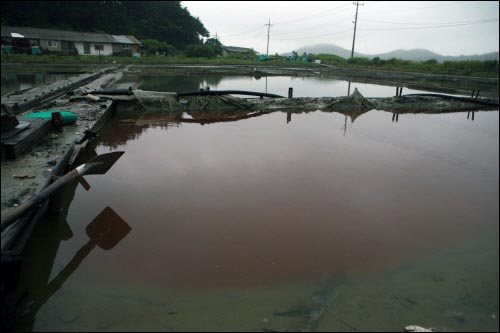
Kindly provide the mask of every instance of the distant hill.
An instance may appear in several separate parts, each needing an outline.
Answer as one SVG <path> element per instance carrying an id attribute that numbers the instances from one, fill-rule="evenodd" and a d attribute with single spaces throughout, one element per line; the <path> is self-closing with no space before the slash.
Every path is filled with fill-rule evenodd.
<path id="1" fill-rule="evenodd" d="M 344 58 L 350 58 L 351 51 L 334 44 L 322 43 L 323 44 L 318 44 L 302 47 L 293 51 L 297 52 L 300 57 L 304 52 L 308 53 L 319 54 L 334 54 Z M 355 52 L 354 55 L 356 57 L 366 57 L 366 55 L 359 53 Z M 284 55 L 291 55 L 291 52 L 290 52 Z"/>
<path id="2" fill-rule="evenodd" d="M 478 55 L 479 54 L 471 55 L 449 56 L 445 56 L 431 51 L 426 49 L 419 49 L 405 50 L 400 49 L 389 52 L 370 56 L 370 58 L 378 56 L 379 58 L 384 59 L 396 58 L 405 60 L 422 61 L 433 59 L 437 60 L 438 62 L 449 61 L 479 60 L 499 60 L 499 52 L 494 52 Z"/>
<path id="3" fill-rule="evenodd" d="M 494 52 L 478 55 L 444 56 L 426 49 L 417 49 L 407 50 L 400 49 L 384 53 L 372 55 L 364 54 L 355 52 L 354 57 L 364 57 L 371 58 L 378 57 L 385 60 L 393 58 L 396 58 L 404 60 L 423 61 L 433 59 L 437 60 L 438 62 L 449 61 L 478 60 L 499 60 L 499 52 Z M 302 47 L 298 49 L 294 50 L 300 55 L 304 53 L 323 54 L 334 54 L 344 58 L 350 58 L 351 51 L 334 44 L 323 43 L 321 44 L 316 44 Z M 291 54 L 291 52 L 284 54 L 287 55 Z"/>

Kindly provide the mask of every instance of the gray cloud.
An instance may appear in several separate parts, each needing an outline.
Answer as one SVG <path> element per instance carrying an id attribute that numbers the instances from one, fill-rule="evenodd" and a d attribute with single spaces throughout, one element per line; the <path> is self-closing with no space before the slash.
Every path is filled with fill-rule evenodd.
<path id="1" fill-rule="evenodd" d="M 499 51 L 499 3 L 495 1 L 365 1 L 363 6 L 359 6 L 358 29 L 356 39 L 356 51 L 368 54 L 374 54 L 399 49 L 425 48 L 444 55 L 476 54 Z M 224 45 L 251 47 L 262 53 L 266 51 L 267 28 L 265 24 L 271 19 L 270 53 L 283 53 L 307 45 L 318 43 L 332 43 L 350 49 L 352 44 L 353 26 L 355 7 L 351 1 L 318 2 L 312 1 L 297 1 L 293 2 L 271 1 L 262 2 L 242 1 L 185 1 L 181 3 L 195 16 L 199 17 L 211 34 L 217 34 Z M 487 19 L 498 19 L 492 22 L 486 22 Z"/>

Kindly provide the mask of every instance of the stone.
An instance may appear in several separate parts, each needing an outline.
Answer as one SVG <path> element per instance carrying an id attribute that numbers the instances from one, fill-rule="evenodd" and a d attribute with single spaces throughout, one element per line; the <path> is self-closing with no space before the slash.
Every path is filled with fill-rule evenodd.
<path id="1" fill-rule="evenodd" d="M 414 325 L 408 325 L 410 326 L 405 326 L 405 332 L 432 332 L 434 331 L 430 328 L 425 328 L 420 326 Z"/>
<path id="2" fill-rule="evenodd" d="M 19 205 L 20 201 L 20 198 L 16 196 L 17 197 L 12 197 L 7 200 L 5 204 L 8 207 L 13 207 L 17 205 Z"/>
<path id="3" fill-rule="evenodd" d="M 89 94 L 88 94 L 85 96 L 86 100 L 91 101 L 92 101 L 96 102 L 100 100 L 100 97 L 95 95 Z"/>

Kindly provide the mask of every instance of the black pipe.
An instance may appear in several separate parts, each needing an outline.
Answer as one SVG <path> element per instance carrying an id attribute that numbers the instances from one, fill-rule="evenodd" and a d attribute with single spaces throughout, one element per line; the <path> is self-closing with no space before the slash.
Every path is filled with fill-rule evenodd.
<path id="1" fill-rule="evenodd" d="M 231 95 L 229 94 L 241 95 L 258 96 L 276 98 L 284 98 L 284 96 L 273 94 L 257 92 L 248 91 L 234 90 L 220 90 L 218 91 L 210 90 L 208 91 L 203 91 L 183 92 L 177 93 L 177 96 L 182 97 L 193 96 L 216 95 Z"/>
<path id="2" fill-rule="evenodd" d="M 228 95 L 232 94 L 241 95 L 258 96 L 276 98 L 284 98 L 284 96 L 273 94 L 257 92 L 236 90 L 221 90 L 217 91 L 211 90 L 207 90 L 203 91 L 183 92 L 177 93 L 177 96 L 182 97 L 193 96 L 216 95 Z M 116 90 L 106 91 L 96 91 L 85 93 L 84 95 L 90 94 L 101 95 L 132 95 L 133 92 L 126 90 Z"/>

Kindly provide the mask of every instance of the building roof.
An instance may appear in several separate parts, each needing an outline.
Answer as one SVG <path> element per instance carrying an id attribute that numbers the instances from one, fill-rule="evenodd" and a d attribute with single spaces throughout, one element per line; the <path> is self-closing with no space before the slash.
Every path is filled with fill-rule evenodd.
<path id="1" fill-rule="evenodd" d="M 253 52 L 253 50 L 249 48 L 240 47 L 232 46 L 222 46 L 222 49 L 226 50 L 228 52 L 240 52 L 242 53 Z"/>
<path id="2" fill-rule="evenodd" d="M 43 29 L 27 27 L 15 27 L 1 26 L 1 37 L 17 37 L 12 34 L 19 34 L 23 36 L 27 39 L 59 40 L 69 41 L 84 42 L 112 43 L 133 44 L 142 44 L 132 36 L 113 36 L 108 34 L 100 33 L 75 32 L 71 31 L 47 29 Z M 117 41 L 117 38 L 124 41 Z"/>
<path id="3" fill-rule="evenodd" d="M 115 43 L 128 44 L 141 44 L 141 42 L 134 37 L 133 36 L 119 35 L 114 35 L 112 36 L 115 41 Z"/>
<path id="4" fill-rule="evenodd" d="M 133 43 L 133 44 L 137 44 L 141 45 L 142 43 L 142 42 L 133 36 L 131 35 L 126 35 L 126 37 L 130 39 Z"/>

